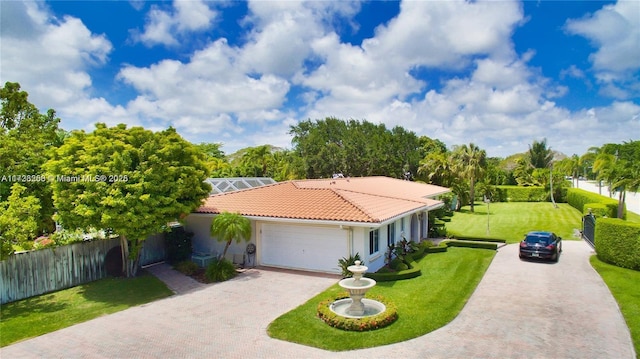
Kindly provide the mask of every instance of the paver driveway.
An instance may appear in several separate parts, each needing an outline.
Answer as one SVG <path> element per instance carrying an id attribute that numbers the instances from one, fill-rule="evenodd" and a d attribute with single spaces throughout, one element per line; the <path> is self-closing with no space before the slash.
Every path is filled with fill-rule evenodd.
<path id="1" fill-rule="evenodd" d="M 587 262 L 591 249 L 584 243 L 564 241 L 564 252 L 558 264 L 522 262 L 517 258 L 517 245 L 510 245 L 500 249 L 480 284 L 459 316 L 447 326 L 421 337 L 401 343 L 356 351 L 335 353 L 272 339 L 266 335 L 266 326 L 276 318 L 337 281 L 333 278 L 260 270 L 252 270 L 231 281 L 209 286 L 97 319 L 4 348 L 0 352 L 2 358 L 42 357 L 49 358 L 355 358 L 581 358 L 635 358 L 628 330 L 613 298 L 604 283 Z"/>

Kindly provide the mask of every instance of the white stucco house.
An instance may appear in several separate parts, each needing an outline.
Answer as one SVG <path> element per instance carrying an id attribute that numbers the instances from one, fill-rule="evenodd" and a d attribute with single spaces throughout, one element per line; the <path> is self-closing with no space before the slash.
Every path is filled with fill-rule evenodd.
<path id="1" fill-rule="evenodd" d="M 428 237 L 428 211 L 441 207 L 444 203 L 436 198 L 451 191 L 447 188 L 385 177 L 358 177 L 314 180 L 294 180 L 212 195 L 205 200 L 202 206 L 185 218 L 186 230 L 193 232 L 193 247 L 199 251 L 220 254 L 225 245 L 210 236 L 210 227 L 213 219 L 216 215 L 225 211 L 238 213 L 250 219 L 252 224 L 252 236 L 250 241 L 256 248 L 255 253 L 248 257 L 250 264 L 322 272 L 339 273 L 338 259 L 359 253 L 371 273 L 384 266 L 384 256 L 388 243 L 394 243 L 404 238 L 416 242 Z M 227 257 L 246 253 L 247 241 L 239 244 L 233 243 L 228 250 Z"/>

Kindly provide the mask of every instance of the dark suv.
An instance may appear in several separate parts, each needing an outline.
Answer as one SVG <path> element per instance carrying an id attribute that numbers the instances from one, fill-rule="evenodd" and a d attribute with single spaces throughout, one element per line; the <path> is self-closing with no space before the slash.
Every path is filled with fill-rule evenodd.
<path id="1" fill-rule="evenodd" d="M 527 234 L 524 239 L 520 242 L 519 255 L 521 259 L 526 258 L 549 259 L 557 263 L 561 251 L 562 253 L 562 238 L 551 232 L 537 231 L 532 231 Z"/>

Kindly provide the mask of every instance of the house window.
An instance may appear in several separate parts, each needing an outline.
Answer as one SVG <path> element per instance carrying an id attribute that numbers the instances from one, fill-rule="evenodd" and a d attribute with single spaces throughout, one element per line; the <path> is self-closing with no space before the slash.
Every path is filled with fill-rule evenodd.
<path id="1" fill-rule="evenodd" d="M 387 244 L 388 246 L 395 245 L 395 237 L 396 239 L 395 232 L 395 222 L 390 224 L 387 227 Z"/>
<path id="2" fill-rule="evenodd" d="M 369 254 L 373 254 L 378 252 L 379 250 L 379 231 L 380 230 L 376 229 L 369 232 Z"/>

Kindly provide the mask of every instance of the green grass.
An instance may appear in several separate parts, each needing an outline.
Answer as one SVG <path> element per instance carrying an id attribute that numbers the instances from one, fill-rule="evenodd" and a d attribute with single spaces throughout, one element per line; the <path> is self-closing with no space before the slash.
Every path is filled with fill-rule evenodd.
<path id="1" fill-rule="evenodd" d="M 336 284 L 297 308 L 281 316 L 269 325 L 268 332 L 271 337 L 333 351 L 358 349 L 400 342 L 426 334 L 447 324 L 458 315 L 484 274 L 495 254 L 492 250 L 461 248 L 449 248 L 448 252 L 429 254 L 417 262 L 423 273 L 420 277 L 404 280 L 378 283 L 366 296 L 382 295 L 397 306 L 399 317 L 397 321 L 388 327 L 364 333 L 345 331 L 333 328 L 316 317 L 318 302 L 331 297 L 343 290 Z"/>
<path id="2" fill-rule="evenodd" d="M 12 343 L 51 332 L 104 315 L 112 313 L 172 295 L 171 291 L 165 284 L 149 273 L 132 279 L 109 278 L 70 288 L 2 305 L 0 321 L 0 346 L 6 346 Z"/>
<path id="3" fill-rule="evenodd" d="M 625 319 L 626 323 L 630 330 L 636 353 L 640 358 L 640 271 L 622 268 L 602 262 L 595 256 L 591 256 L 590 262 L 594 269 L 598 272 L 605 282 L 616 300 Z"/>
<path id="4" fill-rule="evenodd" d="M 640 223 L 640 215 L 633 212 L 627 211 L 627 221 L 631 222 Z"/>
<path id="5" fill-rule="evenodd" d="M 468 206 L 463 207 L 461 211 L 454 214 L 450 222 L 446 223 L 447 235 L 451 237 L 462 238 L 489 238 L 504 239 L 508 243 L 515 243 L 521 240 L 526 233 L 533 230 L 545 230 L 554 232 L 566 240 L 577 239 L 573 235 L 574 229 L 581 229 L 581 213 L 566 203 L 559 203 L 556 209 L 551 203 L 535 202 L 501 202 L 489 204 L 490 212 L 487 216 L 487 204 L 478 202 L 474 207 L 474 213 L 470 212 Z M 491 233 L 487 234 L 487 221 Z"/>

